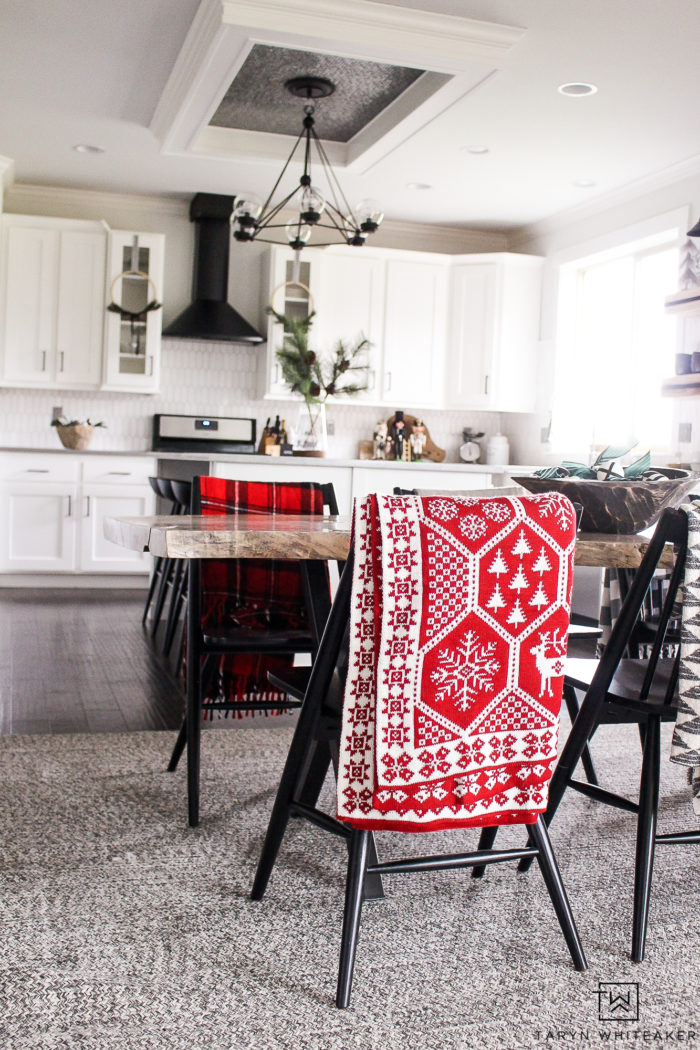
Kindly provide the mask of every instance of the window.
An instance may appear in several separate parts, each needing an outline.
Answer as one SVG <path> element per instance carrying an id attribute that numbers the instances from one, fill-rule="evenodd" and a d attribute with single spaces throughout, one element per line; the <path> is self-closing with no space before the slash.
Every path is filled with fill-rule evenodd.
<path id="1" fill-rule="evenodd" d="M 673 374 L 676 345 L 675 320 L 664 313 L 664 297 L 678 285 L 678 238 L 676 229 L 561 266 L 558 346 L 551 437 L 553 447 L 582 458 L 595 447 L 637 441 L 639 454 L 648 449 L 662 451 L 670 447 L 672 418 L 670 402 L 660 396 L 661 379 Z"/>

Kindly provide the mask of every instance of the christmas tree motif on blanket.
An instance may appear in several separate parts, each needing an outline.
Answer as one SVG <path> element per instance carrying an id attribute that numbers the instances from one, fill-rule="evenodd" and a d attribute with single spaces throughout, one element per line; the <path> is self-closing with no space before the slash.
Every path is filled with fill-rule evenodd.
<path id="1" fill-rule="evenodd" d="M 496 556 L 489 566 L 487 571 L 492 574 L 499 576 L 508 572 L 508 567 L 499 548 L 496 552 Z"/>
<path id="2" fill-rule="evenodd" d="M 454 650 L 444 649 L 438 653 L 438 668 L 430 674 L 430 678 L 436 687 L 435 696 L 438 701 L 451 701 L 460 711 L 467 711 L 476 700 L 494 689 L 494 676 L 500 669 L 500 663 L 494 656 L 496 646 L 494 642 L 481 643 L 473 631 L 469 630 L 463 640 L 457 644 Z"/>
<path id="3" fill-rule="evenodd" d="M 506 602 L 501 592 L 499 583 L 497 583 L 495 588 L 488 601 L 486 602 L 485 607 L 494 612 L 506 607 Z"/>
<path id="4" fill-rule="evenodd" d="M 547 597 L 543 587 L 542 581 L 540 580 L 537 587 L 528 604 L 535 607 L 539 610 L 545 605 L 549 604 L 549 600 Z"/>

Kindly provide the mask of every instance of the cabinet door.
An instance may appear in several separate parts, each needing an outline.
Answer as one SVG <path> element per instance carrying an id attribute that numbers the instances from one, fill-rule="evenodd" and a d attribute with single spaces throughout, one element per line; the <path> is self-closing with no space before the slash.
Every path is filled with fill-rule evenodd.
<path id="1" fill-rule="evenodd" d="M 406 410 L 438 404 L 442 401 L 442 379 L 444 372 L 445 336 L 445 313 L 447 306 L 447 270 L 444 264 L 409 260 L 389 260 L 386 265 L 383 380 L 382 389 L 383 400 Z"/>
<path id="2" fill-rule="evenodd" d="M 56 374 L 57 386 L 66 386 L 73 389 L 84 387 L 95 388 L 100 384 L 102 373 L 103 332 L 104 324 L 104 292 L 106 249 L 106 237 L 104 233 L 62 232 L 60 236 L 58 302 L 56 348 Z"/>
<path id="3" fill-rule="evenodd" d="M 317 309 L 320 302 L 317 286 L 318 251 L 306 249 L 301 252 L 297 274 L 295 275 L 295 253 L 283 246 L 271 250 L 268 261 L 268 303 L 279 314 L 299 319 L 308 317 L 311 312 Z M 289 386 L 284 382 L 276 354 L 282 345 L 284 337 L 284 327 L 271 314 L 268 318 L 266 353 L 262 361 L 264 369 L 261 385 L 262 396 L 271 397 L 287 397 L 290 393 Z M 316 322 L 313 321 L 310 337 L 310 347 L 317 348 Z"/>
<path id="4" fill-rule="evenodd" d="M 447 404 L 451 407 L 464 407 L 486 409 L 492 406 L 494 388 L 493 359 L 497 269 L 495 263 L 457 265 L 452 274 L 450 332 L 450 344 L 446 380 Z"/>
<path id="5" fill-rule="evenodd" d="M 368 366 L 367 374 L 347 373 L 348 381 L 366 382 L 368 389 L 352 397 L 352 401 L 376 401 L 378 396 L 379 368 L 382 333 L 385 260 L 362 255 L 361 250 L 351 247 L 346 249 L 330 250 L 322 254 L 317 267 L 318 306 L 313 328 L 315 348 L 330 357 L 339 339 L 344 341 L 351 348 L 364 336 L 371 344 L 354 363 Z"/>
<path id="6" fill-rule="evenodd" d="M 145 234 L 122 231 L 111 231 L 109 235 L 106 292 L 106 307 L 112 302 L 128 311 L 128 315 L 107 310 L 104 331 L 105 348 L 104 389 L 119 391 L 135 391 L 154 394 L 159 389 L 162 321 L 162 308 L 145 310 L 150 303 L 162 303 L 163 285 L 164 236 L 160 234 Z"/>
<path id="7" fill-rule="evenodd" d="M 104 517 L 140 516 L 154 513 L 152 492 L 148 486 L 124 485 L 105 485 L 84 485 L 80 500 L 80 540 L 79 569 L 85 572 L 134 573 L 148 573 L 151 567 L 150 555 L 134 552 L 113 544 L 104 537 Z"/>
<path id="8" fill-rule="evenodd" d="M 56 230 L 7 226 L 5 230 L 4 273 L 4 317 L 3 334 L 4 360 L 3 379 L 12 384 L 47 385 L 54 375 L 54 357 L 58 266 L 58 235 Z"/>
<path id="9" fill-rule="evenodd" d="M 6 572 L 23 571 L 43 572 L 72 571 L 76 568 L 76 539 L 77 487 L 48 482 L 13 483 L 3 486 L 0 546 L 1 569 Z"/>

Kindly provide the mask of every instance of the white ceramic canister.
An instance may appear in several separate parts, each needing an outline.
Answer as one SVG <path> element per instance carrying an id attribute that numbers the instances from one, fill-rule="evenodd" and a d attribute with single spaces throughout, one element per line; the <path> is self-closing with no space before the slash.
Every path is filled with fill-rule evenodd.
<path id="1" fill-rule="evenodd" d="M 499 433 L 491 436 L 488 440 L 486 450 L 486 463 L 503 465 L 509 463 L 509 446 L 508 437 Z"/>

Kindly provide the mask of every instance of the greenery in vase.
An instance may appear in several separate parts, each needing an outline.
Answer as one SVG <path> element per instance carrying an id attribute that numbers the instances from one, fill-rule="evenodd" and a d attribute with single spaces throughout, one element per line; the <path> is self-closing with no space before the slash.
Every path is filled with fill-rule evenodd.
<path id="1" fill-rule="evenodd" d="M 353 345 L 339 339 L 336 343 L 330 360 L 319 357 L 309 346 L 309 333 L 316 312 L 312 312 L 305 318 L 294 318 L 277 312 L 270 307 L 269 312 L 284 328 L 283 344 L 276 352 L 284 380 L 293 392 L 301 394 L 308 405 L 324 402 L 329 396 L 338 395 L 352 396 L 366 389 L 368 365 L 358 363 L 359 356 L 372 344 L 363 336 Z M 353 373 L 365 381 L 355 381 L 349 374 Z"/>

